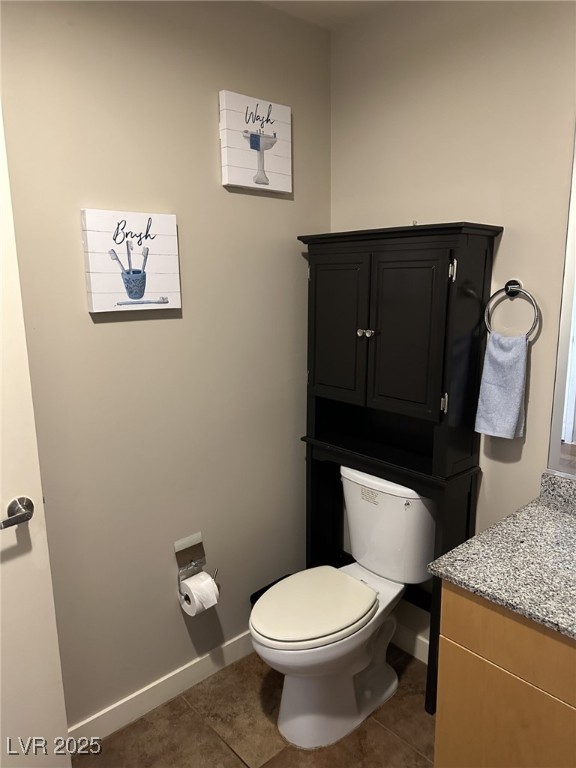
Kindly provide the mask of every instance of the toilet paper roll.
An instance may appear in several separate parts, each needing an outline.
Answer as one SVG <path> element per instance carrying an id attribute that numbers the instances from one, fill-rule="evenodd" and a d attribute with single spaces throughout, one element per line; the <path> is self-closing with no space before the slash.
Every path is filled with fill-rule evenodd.
<path id="1" fill-rule="evenodd" d="M 219 596 L 219 591 L 215 581 L 208 573 L 202 571 L 199 573 L 181 581 L 180 586 L 181 593 L 179 597 L 182 609 L 187 615 L 194 616 L 217 604 Z"/>

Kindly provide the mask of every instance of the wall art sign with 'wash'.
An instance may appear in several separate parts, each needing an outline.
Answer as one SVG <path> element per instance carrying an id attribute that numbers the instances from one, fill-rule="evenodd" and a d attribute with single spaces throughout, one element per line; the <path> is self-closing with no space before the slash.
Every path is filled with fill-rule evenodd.
<path id="1" fill-rule="evenodd" d="M 222 174 L 222 185 L 227 186 L 237 186 L 270 191 L 288 193 L 292 191 L 292 166 L 291 113 L 290 107 L 228 91 L 219 91 L 220 109 L 220 131 Z"/>
<path id="2" fill-rule="evenodd" d="M 181 308 L 181 300 L 176 216 L 171 214 L 156 214 L 86 209 L 81 212 L 89 311 L 93 313 L 103 312 L 171 308 Z"/>

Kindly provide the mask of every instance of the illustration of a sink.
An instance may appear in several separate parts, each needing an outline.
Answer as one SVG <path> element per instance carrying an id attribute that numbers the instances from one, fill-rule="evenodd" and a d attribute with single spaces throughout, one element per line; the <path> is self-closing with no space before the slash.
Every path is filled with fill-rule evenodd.
<path id="1" fill-rule="evenodd" d="M 243 132 L 244 137 L 249 143 L 250 149 L 257 151 L 258 159 L 258 168 L 257 172 L 253 178 L 254 182 L 258 184 L 268 184 L 270 183 L 264 169 L 264 152 L 272 148 L 277 143 L 277 137 L 275 131 L 273 135 L 266 134 L 261 131 L 256 132 L 245 130 Z"/>

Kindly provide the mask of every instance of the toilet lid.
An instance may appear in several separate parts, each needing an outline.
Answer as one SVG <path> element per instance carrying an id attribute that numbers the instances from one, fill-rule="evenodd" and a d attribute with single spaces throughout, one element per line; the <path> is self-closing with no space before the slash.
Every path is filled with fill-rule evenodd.
<path id="1" fill-rule="evenodd" d="M 257 601 L 252 610 L 250 620 L 252 627 L 262 636 L 278 641 L 299 643 L 338 634 L 337 640 L 347 636 L 346 628 L 357 631 L 373 617 L 378 605 L 378 593 L 367 585 L 331 566 L 321 566 L 297 573 L 275 584 Z"/>

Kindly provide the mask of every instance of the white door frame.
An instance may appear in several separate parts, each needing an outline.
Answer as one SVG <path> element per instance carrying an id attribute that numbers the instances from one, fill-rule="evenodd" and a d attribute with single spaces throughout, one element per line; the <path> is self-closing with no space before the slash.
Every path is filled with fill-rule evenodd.
<path id="1" fill-rule="evenodd" d="M 549 468 L 561 471 L 566 471 L 562 464 L 562 442 L 572 442 L 576 436 L 574 435 L 576 411 L 575 407 L 576 387 L 576 347 L 575 343 L 576 327 L 576 293 L 575 289 L 576 277 L 576 137 L 575 135 L 571 190 L 569 206 L 563 286 L 553 407 L 548 464 Z"/>

